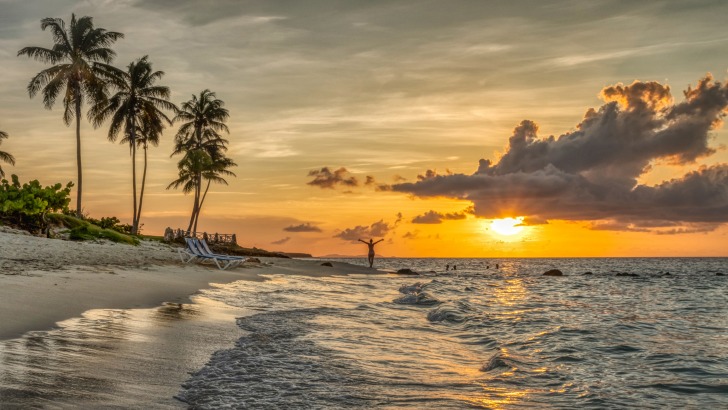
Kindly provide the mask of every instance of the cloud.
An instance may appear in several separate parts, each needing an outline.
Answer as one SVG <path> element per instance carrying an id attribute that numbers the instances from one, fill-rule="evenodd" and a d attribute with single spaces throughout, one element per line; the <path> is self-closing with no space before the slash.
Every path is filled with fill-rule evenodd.
<path id="1" fill-rule="evenodd" d="M 372 176 L 366 176 L 365 186 L 373 186 L 376 191 L 391 191 L 391 185 L 382 183 L 378 183 L 374 177 Z"/>
<path id="2" fill-rule="evenodd" d="M 461 212 L 451 213 L 441 213 L 431 210 L 422 215 L 419 215 L 413 218 L 411 222 L 417 224 L 440 224 L 444 220 L 461 220 L 466 218 L 468 214 L 472 214 L 474 209 L 469 208 Z"/>
<path id="3" fill-rule="evenodd" d="M 322 231 L 319 227 L 315 226 L 310 223 L 307 223 L 309 222 L 297 225 L 293 225 L 283 228 L 284 231 L 291 232 L 322 232 Z"/>
<path id="4" fill-rule="evenodd" d="M 358 242 L 359 239 L 382 237 L 386 235 L 392 228 L 390 225 L 382 220 L 374 223 L 369 226 L 363 226 L 359 225 L 352 228 L 347 228 L 333 236 L 336 238 L 339 238 L 346 241 L 354 242 Z"/>
<path id="5" fill-rule="evenodd" d="M 391 189 L 424 197 L 448 197 L 473 201 L 475 216 L 491 218 L 519 215 L 533 221 L 545 221 L 549 219 L 605 221 L 613 225 L 599 225 L 595 229 L 605 229 L 611 226 L 633 229 L 651 228 L 657 224 L 728 223 L 728 163 L 696 168 L 683 176 L 652 186 L 639 184 L 638 179 L 649 171 L 653 162 L 658 161 L 687 166 L 694 164 L 697 159 L 709 156 L 716 151 L 709 146 L 712 130 L 720 126 L 728 108 L 728 86 L 715 81 L 709 75 L 685 91 L 683 102 L 674 103 L 669 87 L 654 82 L 635 82 L 630 85 L 617 85 L 604 88 L 600 94 L 606 103 L 598 109 L 590 109 L 574 130 L 556 137 L 538 138 L 538 125 L 528 120 L 522 121 L 514 130 L 504 154 L 497 163 L 482 158 L 475 173 L 441 175 L 431 170 L 419 176 L 417 182 L 396 184 Z M 434 222 L 437 214 L 422 215 Z"/>
<path id="6" fill-rule="evenodd" d="M 285 238 L 271 242 L 271 244 L 280 245 L 287 243 L 289 240 L 290 242 L 291 237 L 285 237 Z"/>
<path id="7" fill-rule="evenodd" d="M 412 232 L 409 231 L 402 235 L 403 240 L 404 239 L 415 239 L 419 238 L 419 233 L 418 231 Z"/>
<path id="8" fill-rule="evenodd" d="M 342 167 L 336 170 L 332 171 L 328 167 L 324 167 L 319 170 L 313 170 L 308 173 L 308 176 L 314 176 L 313 180 L 307 183 L 308 185 L 317 186 L 323 189 L 334 189 L 336 185 L 342 185 L 348 187 L 355 187 L 359 185 L 359 183 L 356 177 L 350 175 L 346 168 Z"/>

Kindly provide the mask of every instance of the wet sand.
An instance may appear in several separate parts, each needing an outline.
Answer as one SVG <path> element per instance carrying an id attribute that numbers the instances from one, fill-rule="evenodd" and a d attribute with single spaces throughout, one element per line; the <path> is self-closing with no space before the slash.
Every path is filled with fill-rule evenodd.
<path id="1" fill-rule="evenodd" d="M 116 309 L 151 308 L 166 302 L 184 303 L 189 301 L 189 296 L 212 283 L 228 283 L 239 280 L 262 280 L 259 275 L 267 273 L 291 273 L 318 276 L 334 273 L 372 273 L 376 270 L 337 263 L 336 268 L 320 267 L 321 262 L 272 258 L 260 258 L 263 263 L 246 263 L 237 268 L 221 271 L 210 265 L 185 264 L 180 261 L 176 247 L 156 242 L 144 241 L 138 246 L 107 242 L 97 243 L 65 241 L 4 232 L 0 232 L 0 340 L 18 337 L 28 331 L 50 329 L 59 321 L 78 316 L 90 309 Z"/>
<path id="2" fill-rule="evenodd" d="M 7 231 L 0 233 L 0 408 L 185 408 L 184 404 L 173 398 L 190 373 L 202 367 L 214 351 L 232 346 L 242 332 L 235 324 L 235 318 L 251 313 L 197 296 L 197 290 L 241 280 L 263 281 L 266 274 L 290 274 L 314 276 L 355 273 L 381 273 L 373 269 L 337 263 L 332 267 L 321 266 L 322 261 L 269 258 L 260 258 L 261 263 L 248 263 L 225 272 L 209 265 L 185 264 L 180 261 L 175 247 L 154 242 L 144 242 L 139 246 L 108 243 L 81 243 L 29 236 Z"/>

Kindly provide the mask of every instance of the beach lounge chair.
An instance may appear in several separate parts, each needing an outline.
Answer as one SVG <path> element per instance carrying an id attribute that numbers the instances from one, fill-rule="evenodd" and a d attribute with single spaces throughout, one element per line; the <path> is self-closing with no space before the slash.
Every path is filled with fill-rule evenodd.
<path id="1" fill-rule="evenodd" d="M 210 261 L 214 262 L 218 269 L 224 270 L 229 268 L 238 266 L 242 261 L 241 259 L 228 257 L 219 255 L 209 255 L 202 252 L 198 246 L 197 241 L 193 238 L 185 238 L 187 245 L 187 249 L 180 249 L 178 252 L 183 262 L 188 263 L 194 260 L 201 262 Z"/>
<path id="2" fill-rule="evenodd" d="M 187 244 L 187 248 L 178 248 L 178 253 L 181 259 L 184 263 L 188 263 L 199 258 L 197 256 L 196 254 L 192 252 L 191 238 L 185 238 L 186 244 Z"/>
<path id="3" fill-rule="evenodd" d="M 247 260 L 247 258 L 241 256 L 221 254 L 216 254 L 212 252 L 207 242 L 203 239 L 199 239 L 193 238 L 193 241 L 197 241 L 198 249 L 204 254 L 212 256 L 218 256 L 238 259 L 243 261 L 243 262 Z"/>

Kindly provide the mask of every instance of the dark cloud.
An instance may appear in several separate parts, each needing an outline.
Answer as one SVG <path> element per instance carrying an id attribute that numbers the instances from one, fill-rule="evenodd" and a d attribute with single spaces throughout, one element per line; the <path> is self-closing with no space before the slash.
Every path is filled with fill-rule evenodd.
<path id="1" fill-rule="evenodd" d="M 379 184 L 373 176 L 366 176 L 365 186 L 372 186 L 374 187 L 376 191 L 391 191 L 391 185 L 380 183 Z"/>
<path id="2" fill-rule="evenodd" d="M 660 221 L 682 223 L 728 223 L 728 164 L 701 167 L 681 177 L 652 186 L 638 184 L 638 179 L 651 169 L 651 163 L 657 161 L 688 165 L 715 152 L 709 145 L 712 130 L 720 126 L 728 105 L 728 87 L 707 76 L 685 92 L 684 101 L 674 104 L 669 87 L 653 82 L 637 82 L 604 88 L 601 95 L 607 102 L 597 110 L 590 109 L 575 130 L 556 137 L 538 138 L 538 125 L 526 119 L 515 129 L 504 154 L 496 164 L 483 158 L 473 175 L 459 174 L 440 175 L 430 169 L 414 183 L 394 184 L 393 190 L 423 197 L 441 196 L 472 200 L 476 216 L 493 218 L 518 215 L 533 221 L 544 221 L 548 219 L 607 221 L 613 225 L 601 225 L 601 230 L 612 226 L 639 230 Z"/>
<path id="3" fill-rule="evenodd" d="M 293 225 L 283 228 L 284 231 L 291 232 L 322 232 L 322 231 L 319 227 L 315 226 L 310 223 L 307 223 L 309 222 L 297 225 Z"/>
<path id="4" fill-rule="evenodd" d="M 346 168 L 342 167 L 333 171 L 328 167 L 324 167 L 319 170 L 313 170 L 308 173 L 308 176 L 314 176 L 313 180 L 307 183 L 308 185 L 317 186 L 323 189 L 324 188 L 333 189 L 337 185 L 342 185 L 348 187 L 355 187 L 359 185 L 359 183 L 356 177 L 350 175 Z"/>
<path id="5" fill-rule="evenodd" d="M 288 237 L 286 237 L 279 240 L 271 242 L 271 244 L 280 245 L 287 243 L 292 238 Z"/>
<path id="6" fill-rule="evenodd" d="M 404 239 L 417 239 L 419 236 L 419 232 L 415 231 L 416 232 L 411 232 L 409 231 L 402 235 L 403 240 Z"/>
<path id="7" fill-rule="evenodd" d="M 356 226 L 352 228 L 347 228 L 333 236 L 336 238 L 352 242 L 358 242 L 359 239 L 375 238 L 384 236 L 393 228 L 390 225 L 382 220 L 374 223 L 369 226 Z"/>
<path id="8" fill-rule="evenodd" d="M 451 213 L 442 213 L 431 210 L 422 215 L 419 215 L 413 218 L 411 222 L 417 224 L 440 224 L 444 220 L 461 220 L 466 218 L 468 214 L 473 214 L 473 208 L 469 208 L 461 212 Z"/>
<path id="9" fill-rule="evenodd" d="M 428 169 L 424 174 L 418 174 L 417 176 L 417 180 L 420 181 L 428 180 L 436 177 L 440 175 L 437 171 L 437 170 Z M 452 173 L 449 169 L 447 170 L 446 171 L 446 175 L 452 175 Z"/>

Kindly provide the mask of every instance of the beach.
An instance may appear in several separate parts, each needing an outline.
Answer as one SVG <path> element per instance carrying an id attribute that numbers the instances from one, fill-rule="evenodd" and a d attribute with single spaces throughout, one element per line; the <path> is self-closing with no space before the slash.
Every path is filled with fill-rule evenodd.
<path id="1" fill-rule="evenodd" d="M 50 329 L 56 322 L 78 316 L 90 309 L 119 309 L 148 308 L 158 306 L 164 302 L 187 303 L 190 295 L 212 283 L 227 283 L 239 280 L 262 280 L 260 274 L 290 273 L 319 276 L 331 273 L 350 273 L 373 272 L 362 268 L 340 264 L 335 269 L 323 267 L 314 262 L 279 258 L 259 258 L 262 263 L 247 263 L 238 268 L 222 271 L 209 265 L 185 264 L 179 258 L 176 247 L 152 241 L 142 241 L 139 247 L 102 241 L 98 243 L 65 241 L 32 236 L 13 232 L 0 232 L 0 340 L 21 336 L 26 331 Z"/>
<path id="2" fill-rule="evenodd" d="M 37 237 L 7 228 L 0 230 L 0 352 L 4 382 L 0 389 L 0 407 L 51 406 L 135 407 L 170 408 L 185 406 L 173 398 L 190 373 L 202 367 L 214 351 L 234 344 L 241 332 L 235 325 L 235 319 L 250 312 L 198 297 L 199 290 L 241 280 L 260 282 L 268 275 L 307 275 L 319 277 L 332 274 L 377 272 L 371 269 L 338 263 L 333 267 L 321 267 L 320 262 L 278 258 L 258 258 L 260 262 L 247 262 L 239 267 L 223 271 L 211 265 L 185 264 L 178 258 L 177 247 L 154 241 L 143 241 L 137 246 L 107 242 L 77 242 Z M 72 361 L 67 355 L 73 351 Z"/>
<path id="3" fill-rule="evenodd" d="M 330 260 L 332 267 L 322 266 L 323 260 L 268 258 L 223 272 L 210 265 L 182 264 L 173 245 L 144 241 L 138 246 L 93 242 L 68 242 L 2 231 L 0 290 L 0 408 L 333 408 L 463 408 L 524 407 L 595 408 L 653 405 L 717 408 L 725 405 L 725 286 L 726 258 L 690 258 L 376 259 L 374 270 L 364 266 L 366 259 Z M 421 273 L 417 276 L 385 274 L 406 267 Z M 564 277 L 543 276 L 544 270 L 561 268 Z M 457 264 L 457 271 L 445 271 L 445 264 Z"/>

